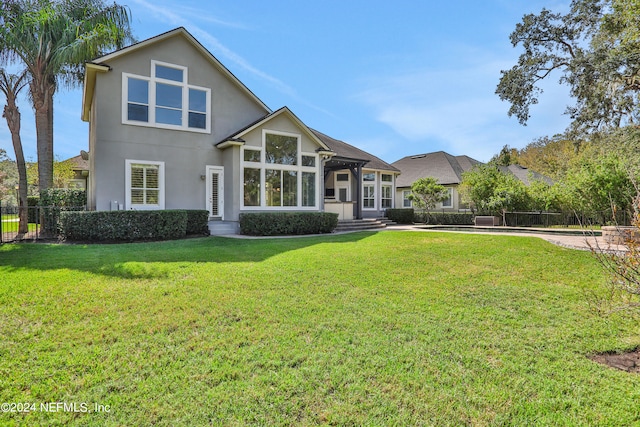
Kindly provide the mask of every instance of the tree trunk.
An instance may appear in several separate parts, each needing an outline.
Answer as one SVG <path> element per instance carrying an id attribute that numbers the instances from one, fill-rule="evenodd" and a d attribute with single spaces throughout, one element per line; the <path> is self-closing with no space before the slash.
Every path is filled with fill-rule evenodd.
<path id="1" fill-rule="evenodd" d="M 53 125 L 50 121 L 52 117 L 51 111 L 53 92 L 44 82 L 37 82 L 33 79 L 30 86 L 34 109 L 35 116 L 37 143 L 38 171 L 38 183 L 39 191 L 45 190 L 53 186 Z"/>
<path id="2" fill-rule="evenodd" d="M 3 117 L 5 117 L 12 136 L 12 141 L 16 157 L 19 179 L 19 194 L 18 198 L 19 216 L 19 226 L 18 233 L 20 237 L 29 232 L 28 231 L 27 191 L 27 176 L 25 160 L 20 135 L 20 113 L 15 102 L 15 97 L 11 96 L 7 96 L 7 104 L 4 109 Z"/>

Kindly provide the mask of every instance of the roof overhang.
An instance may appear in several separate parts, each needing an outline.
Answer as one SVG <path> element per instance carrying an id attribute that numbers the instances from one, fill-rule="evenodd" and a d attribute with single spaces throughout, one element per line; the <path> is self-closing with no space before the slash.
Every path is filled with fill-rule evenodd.
<path id="1" fill-rule="evenodd" d="M 85 72 L 83 90 L 81 119 L 86 122 L 88 122 L 90 117 L 91 104 L 92 104 L 95 91 L 96 77 L 98 73 L 105 73 L 111 70 L 109 66 L 93 63 L 85 63 Z"/>
<path id="2" fill-rule="evenodd" d="M 243 139 L 239 138 L 227 138 L 227 139 L 217 144 L 213 144 L 218 148 L 223 149 L 234 146 L 240 146 L 245 145 L 245 141 Z"/>
<path id="3" fill-rule="evenodd" d="M 254 130 L 259 128 L 279 116 L 286 115 L 293 122 L 311 139 L 319 146 L 318 151 L 322 150 L 327 154 L 331 153 L 335 154 L 332 150 L 293 113 L 289 108 L 285 106 L 274 112 L 249 125 L 243 129 L 219 142 L 215 146 L 222 149 L 233 145 L 227 143 L 231 141 L 241 141 L 244 143 L 243 137 Z"/>
<path id="4" fill-rule="evenodd" d="M 325 170 L 333 170 L 348 169 L 354 167 L 364 167 L 370 161 L 368 160 L 351 158 L 335 155 L 328 160 L 325 164 Z"/>
<path id="5" fill-rule="evenodd" d="M 249 97 L 257 103 L 267 112 L 273 111 L 246 86 L 228 69 L 206 48 L 192 35 L 183 27 L 179 27 L 172 30 L 126 47 L 103 56 L 93 61 L 101 64 L 107 62 L 170 38 L 181 35 L 190 43 L 215 67 Z"/>

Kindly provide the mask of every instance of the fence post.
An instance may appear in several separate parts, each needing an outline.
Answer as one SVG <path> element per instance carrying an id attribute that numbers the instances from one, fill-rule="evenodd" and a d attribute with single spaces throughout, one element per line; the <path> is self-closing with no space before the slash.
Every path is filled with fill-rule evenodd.
<path id="1" fill-rule="evenodd" d="M 3 243 L 3 229 L 2 212 L 2 203 L 0 203 L 0 244 Z"/>

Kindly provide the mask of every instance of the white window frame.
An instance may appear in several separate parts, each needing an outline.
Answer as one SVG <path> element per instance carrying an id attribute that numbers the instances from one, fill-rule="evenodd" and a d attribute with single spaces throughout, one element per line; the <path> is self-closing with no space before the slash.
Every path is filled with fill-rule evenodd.
<path id="1" fill-rule="evenodd" d="M 373 171 L 366 171 L 368 172 L 362 171 L 362 209 L 369 211 L 377 210 L 378 208 L 377 204 L 379 199 L 377 191 L 378 191 L 378 174 Z M 370 186 L 373 187 L 372 193 L 373 195 L 373 207 L 365 207 L 365 188 Z M 370 175 L 371 173 L 374 177 L 373 181 L 364 181 L 364 175 Z"/>
<path id="2" fill-rule="evenodd" d="M 160 210 L 165 209 L 165 163 L 158 161 L 152 161 L 125 159 L 125 210 Z M 158 187 L 159 185 L 158 204 L 153 205 L 149 204 L 133 204 L 131 200 L 131 166 L 137 164 L 158 166 Z"/>
<path id="3" fill-rule="evenodd" d="M 402 193 L 402 198 L 403 208 L 410 208 L 414 205 L 412 205 L 412 200 L 407 197 L 411 194 L 411 190 L 403 190 Z M 407 201 L 408 203 L 408 204 L 406 203 Z"/>
<path id="4" fill-rule="evenodd" d="M 381 210 L 388 209 L 392 209 L 394 205 L 393 196 L 393 185 L 388 182 L 389 181 L 385 181 L 381 183 L 380 190 L 380 208 Z M 383 197 L 383 193 L 385 188 L 388 188 L 389 193 L 389 197 Z M 384 200 L 388 200 L 390 202 L 390 206 L 386 207 L 383 206 L 383 202 Z"/>
<path id="5" fill-rule="evenodd" d="M 375 184 L 363 184 L 362 198 L 362 209 L 365 210 L 376 210 L 376 188 Z M 373 200 L 373 206 L 369 207 L 365 205 L 365 201 L 370 199 Z M 368 188 L 372 188 L 371 189 L 370 193 L 371 197 L 367 197 L 367 190 Z"/>
<path id="6" fill-rule="evenodd" d="M 320 190 L 320 167 L 321 163 L 318 153 L 302 151 L 302 134 L 266 129 L 262 129 L 262 135 L 261 146 L 245 145 L 241 147 L 240 157 L 242 166 L 241 171 L 240 197 L 242 210 L 256 210 L 299 211 L 304 210 L 315 211 L 319 210 Z M 266 169 L 273 170 L 286 171 L 295 171 L 297 180 L 296 206 L 282 206 L 282 197 L 280 206 L 270 206 L 266 204 L 267 200 L 266 195 L 266 178 L 265 173 Z M 266 138 L 268 134 L 295 137 L 297 140 L 297 156 L 296 165 L 288 165 L 266 162 Z M 244 168 L 260 170 L 260 202 L 259 206 L 245 206 L 244 201 Z M 315 206 L 303 206 L 302 181 L 302 172 L 315 173 L 314 192 L 315 190 Z M 260 162 L 250 162 L 244 160 L 244 154 L 246 150 L 260 151 Z M 316 166 L 302 166 L 302 156 L 314 157 Z"/>
<path id="7" fill-rule="evenodd" d="M 453 208 L 453 188 L 451 187 L 446 187 L 447 190 L 449 195 L 449 204 L 445 205 L 445 201 L 442 201 L 441 204 L 442 208 Z"/>
<path id="8" fill-rule="evenodd" d="M 122 75 L 122 123 L 128 125 L 158 128 L 211 134 L 211 89 L 209 88 L 198 86 L 188 84 L 188 67 L 154 60 L 151 60 L 151 69 L 149 77 L 123 72 Z M 175 125 L 156 122 L 156 83 L 160 83 L 180 87 L 182 91 L 182 125 Z M 148 90 L 148 120 L 147 122 L 128 119 L 128 83 L 130 78 L 147 81 L 149 85 Z M 189 89 L 195 89 L 206 93 L 206 122 L 204 130 L 203 128 L 188 127 L 189 111 Z M 156 65 L 183 70 L 183 82 L 173 80 L 160 78 L 156 77 Z"/>

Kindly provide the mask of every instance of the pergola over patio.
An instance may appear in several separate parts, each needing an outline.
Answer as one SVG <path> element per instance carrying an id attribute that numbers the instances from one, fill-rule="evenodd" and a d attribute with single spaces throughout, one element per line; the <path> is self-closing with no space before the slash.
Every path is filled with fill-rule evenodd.
<path id="1" fill-rule="evenodd" d="M 325 161 L 324 168 L 324 181 L 325 183 L 330 172 L 342 170 L 349 170 L 356 184 L 355 206 L 353 214 L 355 219 L 362 219 L 362 167 L 370 162 L 367 160 L 351 158 L 336 155 Z"/>

